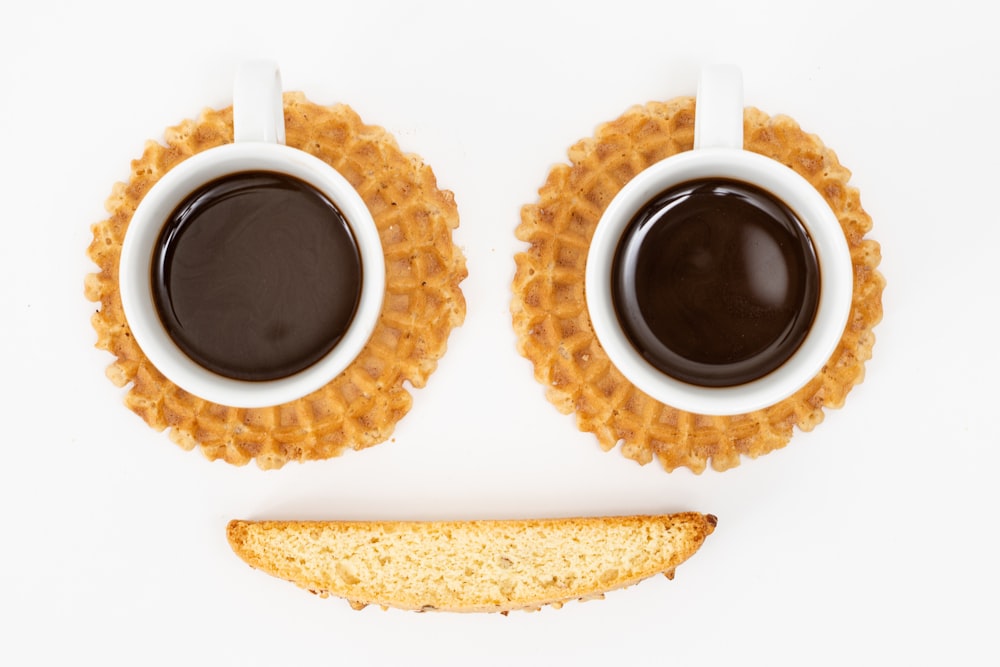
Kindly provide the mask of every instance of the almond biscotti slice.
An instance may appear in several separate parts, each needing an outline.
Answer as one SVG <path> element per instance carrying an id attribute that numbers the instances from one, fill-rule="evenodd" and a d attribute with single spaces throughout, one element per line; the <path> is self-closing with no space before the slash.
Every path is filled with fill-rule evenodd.
<path id="1" fill-rule="evenodd" d="M 331 595 L 347 599 L 357 609 L 370 604 L 419 611 L 496 612 L 557 606 L 569 600 L 600 598 L 605 592 L 627 586 L 661 573 L 672 579 L 675 568 L 696 552 L 717 524 L 714 516 L 690 512 L 656 516 L 633 516 L 550 519 L 412 522 L 404 521 L 357 522 L 353 521 L 231 521 L 226 532 L 233 551 L 253 567 L 324 597 Z"/>

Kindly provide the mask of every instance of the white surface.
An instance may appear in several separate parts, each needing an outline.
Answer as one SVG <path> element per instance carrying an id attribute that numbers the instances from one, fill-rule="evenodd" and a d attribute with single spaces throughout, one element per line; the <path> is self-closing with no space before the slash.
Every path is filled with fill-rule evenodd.
<path id="1" fill-rule="evenodd" d="M 0 492 L 0 663 L 7 664 L 402 664 L 996 664 L 996 478 L 1000 470 L 996 416 L 996 204 L 1000 49 L 983 3 L 912 4 L 904 10 L 869 2 L 604 2 L 528 3 L 280 2 L 139 4 L 96 0 L 90 3 L 24 3 L 0 23 L 3 220 L 0 351 L 6 383 Z M 95 349 L 83 287 L 91 223 L 104 218 L 103 202 L 147 140 L 204 107 L 228 104 L 236 64 L 254 56 L 278 59 L 286 86 L 322 103 L 345 101 L 432 165 L 442 186 L 455 191 L 463 223 L 455 238 L 468 255 L 468 319 L 391 442 L 332 461 L 288 466 L 277 473 L 230 467 L 181 450 L 121 406 L 121 392 L 103 377 L 110 356 Z M 743 68 L 747 104 L 791 116 L 833 148 L 853 175 L 884 251 L 885 313 L 866 381 L 812 433 L 797 435 L 787 448 L 723 474 L 666 473 L 605 452 L 546 402 L 527 362 L 516 355 L 508 310 L 518 214 L 569 146 L 633 104 L 693 93 L 700 64 L 734 61 Z M 504 617 L 353 611 L 341 601 L 319 599 L 244 566 L 228 549 L 223 529 L 230 518 L 459 518 L 660 512 L 688 509 L 717 513 L 720 527 L 671 582 L 659 577 L 600 601 Z"/>

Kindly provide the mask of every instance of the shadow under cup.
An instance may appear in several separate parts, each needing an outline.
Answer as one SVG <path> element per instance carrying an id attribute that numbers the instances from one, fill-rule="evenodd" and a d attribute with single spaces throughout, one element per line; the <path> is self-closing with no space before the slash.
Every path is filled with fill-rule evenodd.
<path id="1" fill-rule="evenodd" d="M 640 356 L 657 370 L 681 381 L 704 387 L 732 387 L 757 380 L 781 366 L 798 350 L 814 322 L 820 295 L 820 266 L 809 232 L 787 204 L 758 186 L 732 179 L 709 177 L 686 181 L 658 193 L 635 213 L 618 242 L 611 268 L 611 299 L 620 328 Z"/>

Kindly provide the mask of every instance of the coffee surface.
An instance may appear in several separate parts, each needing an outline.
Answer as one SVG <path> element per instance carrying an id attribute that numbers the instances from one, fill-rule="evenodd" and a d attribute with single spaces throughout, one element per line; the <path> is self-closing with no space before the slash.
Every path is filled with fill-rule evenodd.
<path id="1" fill-rule="evenodd" d="M 809 235 L 796 216 L 783 202 L 754 185 L 723 179 L 703 179 L 680 184 L 656 196 L 635 215 L 619 242 L 612 270 L 612 294 L 617 317 L 632 345 L 648 362 L 670 376 L 692 384 L 711 387 L 734 386 L 755 380 L 778 368 L 796 351 L 810 329 L 819 301 L 819 266 Z"/>
<path id="2" fill-rule="evenodd" d="M 198 364 L 221 375 L 242 380 L 262 381 L 287 377 L 315 363 L 337 344 L 354 318 L 363 278 L 358 246 L 343 215 L 329 199 L 307 183 L 285 174 L 257 171 L 229 175 L 202 186 L 177 207 L 164 226 L 154 250 L 151 272 L 154 300 L 160 319 L 177 345 Z"/>

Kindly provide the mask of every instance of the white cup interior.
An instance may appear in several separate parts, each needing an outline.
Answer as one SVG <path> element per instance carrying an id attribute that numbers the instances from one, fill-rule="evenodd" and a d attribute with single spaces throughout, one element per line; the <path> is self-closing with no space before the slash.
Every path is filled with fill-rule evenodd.
<path id="1" fill-rule="evenodd" d="M 119 268 L 119 286 L 125 316 L 137 343 L 153 365 L 170 380 L 188 392 L 210 401 L 236 407 L 261 407 L 281 404 L 309 394 L 332 380 L 352 362 L 365 346 L 378 320 L 385 289 L 384 258 L 380 239 L 372 216 L 358 193 L 336 170 L 312 155 L 279 143 L 259 142 L 240 142 L 216 147 L 194 155 L 164 174 L 141 201 L 132 218 L 123 244 Z M 264 381 L 237 380 L 216 374 L 195 363 L 177 346 L 160 322 L 153 300 L 150 279 L 151 258 L 162 226 L 181 201 L 204 184 L 228 174 L 256 170 L 284 173 L 309 183 L 336 205 L 347 220 L 358 246 L 363 274 L 359 303 L 355 315 L 343 337 L 330 352 L 314 364 L 289 377 Z"/>
<path id="2" fill-rule="evenodd" d="M 700 414 L 719 415 L 741 414 L 773 405 L 799 390 L 821 370 L 838 344 L 849 316 L 853 287 L 852 267 L 848 245 L 836 216 L 814 187 L 789 167 L 764 156 L 737 148 L 709 148 L 683 152 L 650 166 L 626 184 L 605 210 L 592 239 L 587 260 L 585 285 L 588 310 L 598 339 L 614 365 L 637 387 L 654 398 L 673 407 Z M 660 193 L 676 185 L 699 178 L 726 178 L 757 185 L 783 201 L 799 218 L 809 234 L 818 258 L 820 271 L 820 291 L 818 307 L 812 327 L 792 357 L 772 372 L 748 383 L 726 387 L 704 387 L 680 381 L 654 367 L 634 348 L 619 324 L 612 297 L 612 266 L 618 242 L 638 210 Z"/>

